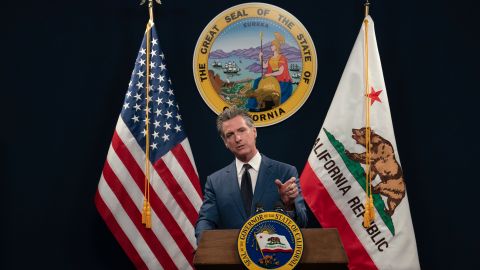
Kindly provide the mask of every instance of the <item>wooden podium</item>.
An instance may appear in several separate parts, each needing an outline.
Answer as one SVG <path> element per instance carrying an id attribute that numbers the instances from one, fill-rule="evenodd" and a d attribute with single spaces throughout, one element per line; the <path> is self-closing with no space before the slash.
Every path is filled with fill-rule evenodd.
<path id="1" fill-rule="evenodd" d="M 336 269 L 348 270 L 348 260 L 342 244 L 336 229 L 302 229 L 304 244 L 304 248 L 302 257 L 296 269 Z M 194 259 L 194 265 L 197 270 L 215 270 L 226 269 L 230 270 L 241 269 L 245 269 L 239 257 L 237 249 L 237 241 L 239 230 L 208 230 L 203 232 Z"/>

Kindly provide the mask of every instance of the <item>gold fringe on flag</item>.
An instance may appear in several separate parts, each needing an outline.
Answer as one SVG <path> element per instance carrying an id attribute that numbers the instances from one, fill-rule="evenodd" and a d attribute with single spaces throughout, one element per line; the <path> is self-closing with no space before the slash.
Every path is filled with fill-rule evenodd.
<path id="1" fill-rule="evenodd" d="M 146 219 L 147 205 L 147 201 L 145 196 L 143 201 L 142 216 L 142 224 L 146 224 Z M 145 178 L 145 182 L 146 184 L 146 180 Z"/>
<path id="2" fill-rule="evenodd" d="M 365 209 L 363 222 L 363 226 L 366 228 L 370 227 L 371 223 L 375 218 L 375 210 L 374 206 L 372 193 L 371 164 L 371 134 L 370 115 L 370 111 L 369 84 L 368 44 L 368 21 L 366 18 L 364 21 L 364 31 L 365 35 L 364 42 L 364 57 L 365 97 L 365 127 L 366 137 L 365 174 L 366 174 L 365 187 L 366 196 L 365 201 Z M 368 0 L 367 0 L 365 4 L 365 16 L 368 16 L 369 8 L 369 4 Z"/>

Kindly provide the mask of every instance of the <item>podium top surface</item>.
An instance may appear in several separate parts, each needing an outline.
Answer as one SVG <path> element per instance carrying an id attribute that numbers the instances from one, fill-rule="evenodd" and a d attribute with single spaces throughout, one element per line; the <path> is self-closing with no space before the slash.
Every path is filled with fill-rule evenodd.
<path id="1" fill-rule="evenodd" d="M 303 235 L 304 243 L 304 248 L 302 257 L 300 261 L 300 265 L 307 266 L 318 266 L 323 265 L 336 266 L 342 266 L 338 268 L 334 267 L 328 269 L 347 269 L 346 267 L 348 260 L 338 233 L 337 229 L 327 229 L 311 228 L 301 230 Z M 237 247 L 237 241 L 239 230 L 208 230 L 203 232 L 194 259 L 194 264 L 197 269 L 217 269 L 213 266 L 223 267 L 236 266 L 234 265 L 243 266 L 238 254 Z M 237 269 L 234 267 L 231 269 Z"/>

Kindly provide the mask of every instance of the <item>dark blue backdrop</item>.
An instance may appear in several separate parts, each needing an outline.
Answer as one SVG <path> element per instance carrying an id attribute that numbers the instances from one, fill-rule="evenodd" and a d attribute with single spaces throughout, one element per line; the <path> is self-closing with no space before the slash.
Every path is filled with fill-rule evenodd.
<path id="1" fill-rule="evenodd" d="M 92 201 L 148 17 L 146 8 L 138 6 L 137 1 L 108 1 L 28 1 L 3 3 L 0 19 L 2 27 L 0 116 L 2 121 L 0 174 L 1 236 L 0 269 L 129 269 L 134 268 L 97 213 Z M 479 144 L 475 127 L 479 96 L 477 79 L 479 75 L 478 24 L 473 1 L 437 1 L 412 2 L 372 1 L 371 14 L 375 22 L 377 39 L 389 96 L 398 147 L 406 179 L 421 265 L 425 269 L 471 269 L 475 264 L 479 241 L 475 220 L 479 185 L 477 176 Z M 280 124 L 259 130 L 258 146 L 262 153 L 294 165 L 301 171 L 327 111 L 361 24 L 363 15 L 363 1 L 285 1 L 265 1 L 284 8 L 298 18 L 310 32 L 318 54 L 318 74 L 313 92 L 303 107 L 294 115 Z M 165 53 L 200 176 L 203 182 L 207 175 L 231 161 L 232 157 L 218 138 L 214 124 L 215 115 L 203 101 L 196 89 L 192 73 L 192 63 L 194 46 L 202 30 L 213 17 L 227 8 L 246 1 L 182 1 L 164 0 L 162 7 L 155 6 L 155 17 L 161 45 Z"/>

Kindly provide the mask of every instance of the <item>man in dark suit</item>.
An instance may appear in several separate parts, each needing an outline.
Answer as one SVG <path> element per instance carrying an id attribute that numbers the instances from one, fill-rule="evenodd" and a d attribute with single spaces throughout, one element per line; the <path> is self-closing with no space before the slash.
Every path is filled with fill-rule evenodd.
<path id="1" fill-rule="evenodd" d="M 306 210 L 299 183 L 297 170 L 293 166 L 273 160 L 259 153 L 256 147 L 256 141 L 257 133 L 253 121 L 246 111 L 233 107 L 222 112 L 217 119 L 217 128 L 227 148 L 235 155 L 235 159 L 231 164 L 208 176 L 204 192 L 204 199 L 195 228 L 195 233 L 198 242 L 202 231 L 212 229 L 236 229 L 241 228 L 246 220 L 254 214 L 256 205 L 261 205 L 266 211 L 273 210 L 278 201 L 282 203 L 288 215 L 295 220 L 300 227 L 305 227 L 307 223 Z"/>

